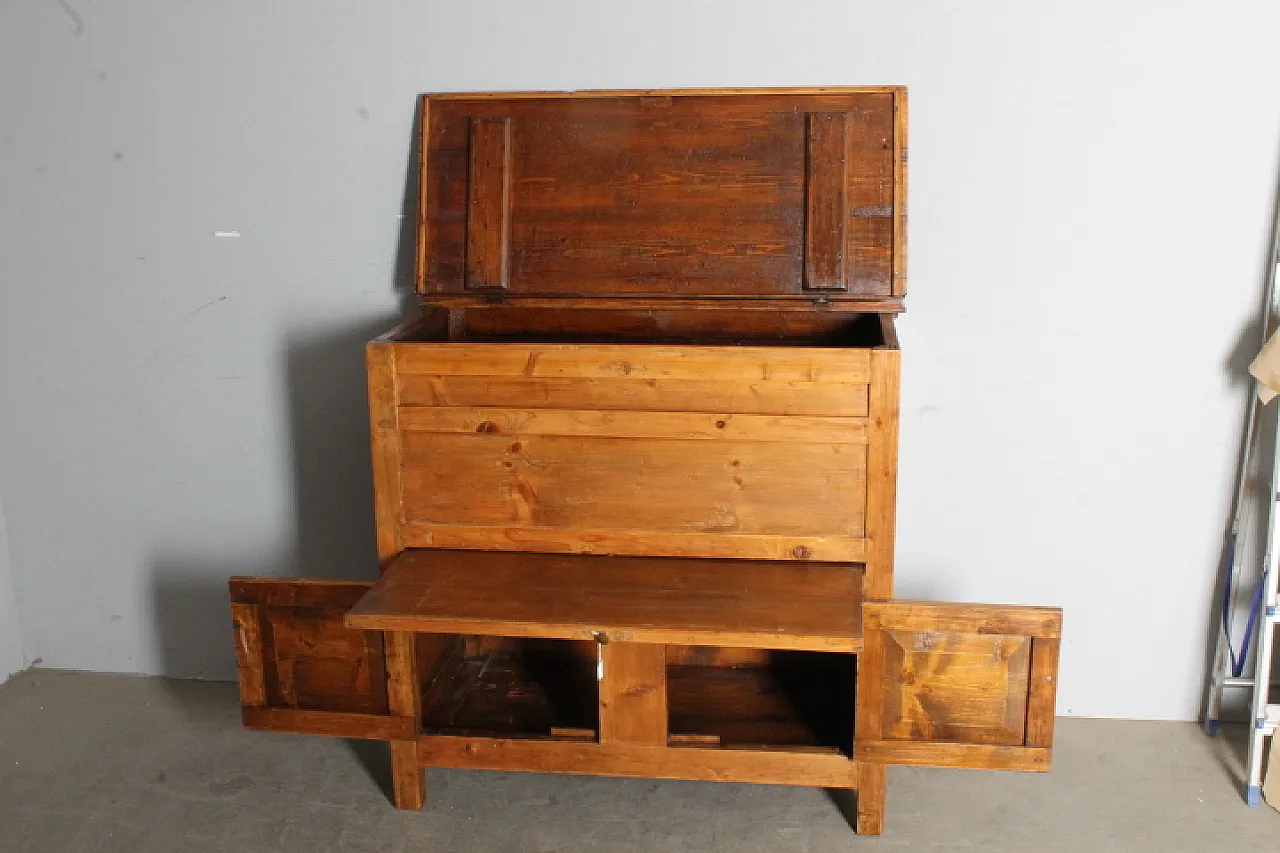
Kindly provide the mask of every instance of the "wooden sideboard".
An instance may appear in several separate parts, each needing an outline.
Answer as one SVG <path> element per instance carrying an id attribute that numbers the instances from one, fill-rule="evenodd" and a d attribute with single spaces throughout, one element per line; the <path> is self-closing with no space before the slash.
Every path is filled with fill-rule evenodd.
<path id="1" fill-rule="evenodd" d="M 1044 771 L 1050 766 L 1061 621 L 1059 609 L 895 600 L 892 596 L 900 354 L 893 321 L 905 298 L 906 90 L 896 87 L 762 90 L 448 94 L 422 98 L 417 317 L 367 346 L 379 580 L 231 579 L 230 587 L 246 727 L 389 741 L 397 807 L 421 808 L 428 766 L 811 785 L 858 790 L 857 831 L 881 832 L 888 764 Z"/>

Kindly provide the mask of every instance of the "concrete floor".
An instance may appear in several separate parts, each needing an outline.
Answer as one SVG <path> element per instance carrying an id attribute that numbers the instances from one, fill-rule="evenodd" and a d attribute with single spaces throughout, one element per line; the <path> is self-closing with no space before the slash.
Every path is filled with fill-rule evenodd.
<path id="1" fill-rule="evenodd" d="M 31 670 L 0 688 L 0 852 L 77 853 L 81 851 L 236 851 L 485 851 L 769 851 L 909 850 L 1038 853 L 1132 851 L 1280 851 L 1280 812 L 1244 807 L 1238 794 L 1239 747 L 1231 741 L 1206 739 L 1194 725 L 1060 719 L 1054 771 L 1048 775 L 892 768 L 885 836 L 860 839 L 849 829 L 838 803 L 820 789 L 439 770 L 429 772 L 429 806 L 421 813 L 399 813 L 386 802 L 386 747 L 323 738 L 253 733 L 240 729 L 234 685 Z"/>

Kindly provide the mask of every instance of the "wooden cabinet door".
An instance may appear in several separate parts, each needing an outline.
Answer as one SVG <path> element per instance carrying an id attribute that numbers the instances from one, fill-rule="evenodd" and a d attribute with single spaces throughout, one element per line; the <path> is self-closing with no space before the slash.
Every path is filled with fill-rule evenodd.
<path id="1" fill-rule="evenodd" d="M 1062 615 L 1059 609 L 1047 608 L 897 601 L 866 603 L 864 611 L 864 650 L 859 659 L 855 753 L 858 759 L 875 763 L 979 768 L 1045 772 L 1050 768 Z"/>
<path id="2" fill-rule="evenodd" d="M 244 724 L 247 728 L 356 738 L 383 739 L 414 736 L 414 720 L 390 715 L 383 632 L 345 628 L 343 615 L 371 588 L 372 582 L 233 578 L 229 583 Z"/>

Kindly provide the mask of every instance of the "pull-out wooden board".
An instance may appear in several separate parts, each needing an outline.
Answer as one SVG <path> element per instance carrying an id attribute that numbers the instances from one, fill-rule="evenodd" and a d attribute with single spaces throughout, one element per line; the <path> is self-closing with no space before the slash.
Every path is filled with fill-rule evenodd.
<path id="1" fill-rule="evenodd" d="M 861 605 L 862 572 L 856 565 L 834 563 L 627 557 L 411 549 L 393 560 L 378 583 L 348 613 L 344 622 L 350 628 L 589 640 L 601 634 L 623 641 L 824 651 L 857 652 L 862 648 Z"/>

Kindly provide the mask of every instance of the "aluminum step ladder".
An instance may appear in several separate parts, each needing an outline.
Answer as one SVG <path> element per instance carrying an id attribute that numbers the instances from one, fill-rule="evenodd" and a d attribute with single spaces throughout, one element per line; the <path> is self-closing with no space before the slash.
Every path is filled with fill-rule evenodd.
<path id="1" fill-rule="evenodd" d="M 1242 516 L 1248 516 L 1247 485 L 1257 443 L 1255 436 L 1263 404 L 1251 383 L 1249 407 L 1228 536 L 1221 619 L 1218 627 L 1214 661 L 1205 704 L 1204 729 L 1215 735 L 1219 729 L 1223 689 L 1243 689 L 1251 691 L 1250 735 L 1247 761 L 1246 802 L 1251 806 L 1261 806 L 1263 762 L 1267 738 L 1280 729 L 1280 704 L 1270 702 L 1271 674 L 1280 617 L 1280 564 L 1280 536 L 1276 528 L 1280 525 L 1280 414 L 1277 418 L 1273 463 L 1268 486 L 1265 544 L 1258 583 L 1253 598 L 1239 656 L 1235 653 L 1231 638 L 1232 609 L 1238 586 L 1245 539 L 1240 534 Z M 1262 343 L 1265 343 L 1280 314 L 1277 289 L 1277 268 L 1280 264 L 1280 199 L 1277 203 L 1262 325 Z M 1252 675 L 1244 675 L 1251 641 L 1256 648 Z"/>

